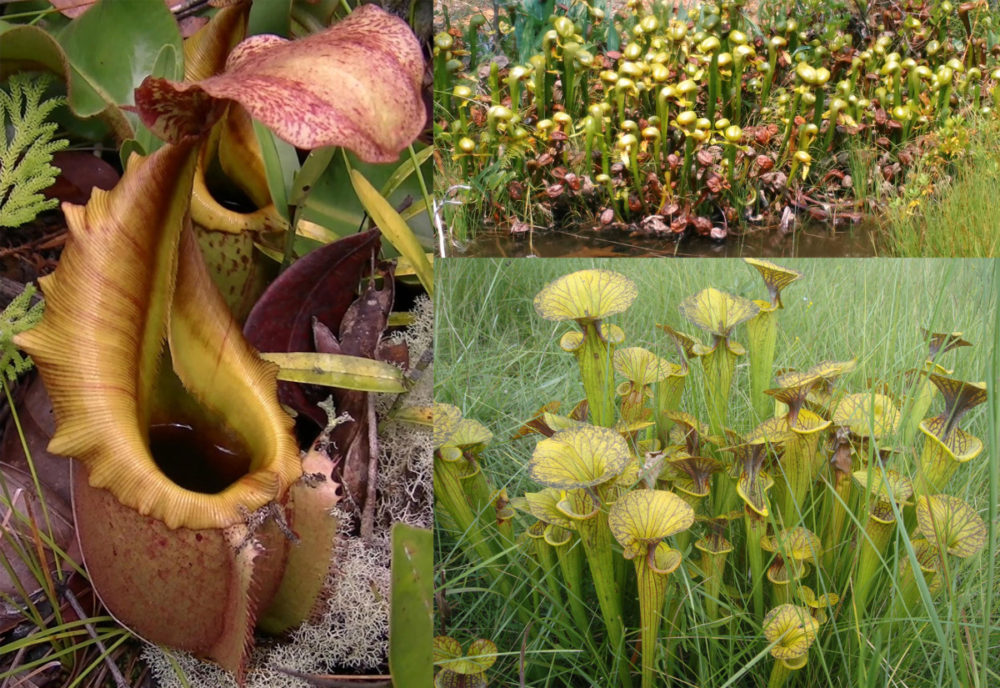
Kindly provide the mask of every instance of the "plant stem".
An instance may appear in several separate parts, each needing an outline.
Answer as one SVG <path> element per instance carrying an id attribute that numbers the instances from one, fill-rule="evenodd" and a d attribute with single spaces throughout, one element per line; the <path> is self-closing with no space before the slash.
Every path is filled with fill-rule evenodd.
<path id="1" fill-rule="evenodd" d="M 449 513 L 461 532 L 460 543 L 470 560 L 480 559 L 484 564 L 493 564 L 499 556 L 481 529 L 476 515 L 473 511 L 462 485 L 461 469 L 451 462 L 435 457 L 434 463 L 433 480 L 435 501 Z M 490 577 L 500 585 L 502 594 L 508 599 L 512 595 L 509 581 L 493 565 L 486 565 L 485 569 Z"/>
<path id="2" fill-rule="evenodd" d="M 768 683 L 768 688 L 781 688 L 786 682 L 791 673 L 791 671 L 779 660 L 775 660 L 770 675 Z"/>
<path id="3" fill-rule="evenodd" d="M 582 572 L 584 552 L 582 546 L 578 546 L 579 540 L 575 536 L 572 540 L 556 549 L 559 563 L 571 613 L 575 622 L 583 633 L 589 626 L 589 614 L 583 602 L 583 583 Z"/>
<path id="4" fill-rule="evenodd" d="M 745 511 L 745 524 L 747 536 L 746 548 L 751 570 L 751 576 L 753 607 L 754 617 L 763 619 L 764 613 L 763 588 L 763 551 L 760 545 L 761 537 L 767 534 L 767 523 L 765 519 L 751 510 L 747 507 Z"/>
<path id="5" fill-rule="evenodd" d="M 653 688 L 656 650 L 668 579 L 666 575 L 652 571 L 644 558 L 636 557 L 635 564 L 639 597 L 641 636 L 641 688 Z"/>
<path id="6" fill-rule="evenodd" d="M 705 377 L 709 424 L 712 434 L 723 436 L 728 413 L 728 402 L 733 375 L 736 363 L 736 355 L 731 352 L 726 342 L 720 338 L 715 347 L 711 352 L 701 357 L 702 362 L 705 373 Z"/>
<path id="7" fill-rule="evenodd" d="M 668 444 L 668 431 L 674 423 L 665 416 L 665 411 L 674 411 L 678 409 L 685 384 L 686 373 L 681 375 L 672 375 L 654 386 L 654 405 L 655 413 L 654 418 L 656 425 L 656 434 L 664 447 Z"/>
<path id="8" fill-rule="evenodd" d="M 714 119 L 719 91 L 719 73 L 718 60 L 719 52 L 717 49 L 712 56 L 709 69 L 709 90 L 706 117 L 714 123 Z"/>
<path id="9" fill-rule="evenodd" d="M 748 333 L 748 351 L 750 362 L 750 377 L 751 401 L 758 423 L 768 419 L 773 415 L 773 400 L 763 392 L 770 386 L 777 334 L 776 311 L 762 309 L 747 323 Z"/>
<path id="10" fill-rule="evenodd" d="M 621 607 L 621 597 L 615 579 L 613 552 L 611 542 L 612 536 L 608 527 L 606 513 L 602 511 L 595 516 L 578 522 L 578 533 L 582 542 L 608 635 L 608 640 L 611 651 L 617 653 L 624 652 L 624 631 Z M 631 684 L 627 663 L 619 662 L 621 684 L 623 688 L 630 688 Z"/>
<path id="11" fill-rule="evenodd" d="M 941 492 L 956 470 L 958 463 L 936 439 L 928 436 L 924 438 L 917 474 L 913 480 L 914 496 L 935 494 Z"/>
<path id="12" fill-rule="evenodd" d="M 613 380 L 610 372 L 612 355 L 611 346 L 602 340 L 595 323 L 588 323 L 585 328 L 584 340 L 578 353 L 577 358 L 593 424 L 603 427 L 611 427 L 614 422 L 614 397 Z"/>
<path id="13" fill-rule="evenodd" d="M 539 568 L 539 574 L 543 579 L 548 589 L 554 608 L 559 609 L 563 607 L 562 592 L 555 572 L 557 559 L 554 549 L 543 537 L 535 537 L 534 542 Z"/>

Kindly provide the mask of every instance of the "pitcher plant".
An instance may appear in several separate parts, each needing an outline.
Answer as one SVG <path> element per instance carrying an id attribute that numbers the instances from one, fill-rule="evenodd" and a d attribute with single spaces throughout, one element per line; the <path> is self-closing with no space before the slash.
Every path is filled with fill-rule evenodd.
<path id="1" fill-rule="evenodd" d="M 291 420 L 276 400 L 276 365 L 263 361 L 248 343 L 209 274 L 191 227 L 192 192 L 201 145 L 228 107 L 243 107 L 297 147 L 346 146 L 368 161 L 391 161 L 422 130 L 425 117 L 419 94 L 423 63 L 419 45 L 406 24 L 374 6 L 363 6 L 330 29 L 298 41 L 256 35 L 234 47 L 227 60 L 186 83 L 148 77 L 135 94 L 139 117 L 168 143 L 147 157 L 132 155 L 120 183 L 110 192 L 95 190 L 87 206 L 63 205 L 70 234 L 56 272 L 40 280 L 48 307 L 41 324 L 17 338 L 36 361 L 51 398 L 57 426 L 49 450 L 73 458 L 74 507 L 81 548 L 92 583 L 108 610 L 139 636 L 216 661 L 242 681 L 258 621 L 277 633 L 299 624 L 312 613 L 328 571 L 335 524 L 329 514 L 337 499 L 328 459 L 300 458 Z M 225 56 L 229 40 L 243 33 L 246 4 L 219 12 L 214 21 L 231 27 L 211 36 L 209 53 Z"/>

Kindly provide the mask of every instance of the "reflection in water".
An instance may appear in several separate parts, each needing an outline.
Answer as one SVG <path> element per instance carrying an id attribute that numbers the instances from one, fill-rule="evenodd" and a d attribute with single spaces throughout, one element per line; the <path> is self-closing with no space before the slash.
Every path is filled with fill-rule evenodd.
<path id="1" fill-rule="evenodd" d="M 877 227 L 875 221 L 866 221 L 845 231 L 834 232 L 824 227 L 800 227 L 795 232 L 784 235 L 775 230 L 764 230 L 737 237 L 733 236 L 721 243 L 700 237 L 686 238 L 680 241 L 658 237 L 634 237 L 619 231 L 598 232 L 590 229 L 576 231 L 558 230 L 543 230 L 515 237 L 505 233 L 484 232 L 471 241 L 459 255 L 471 257 L 523 257 L 527 256 L 556 257 L 680 256 L 685 257 L 734 257 L 743 256 L 776 257 L 870 257 L 876 255 L 875 240 Z"/>

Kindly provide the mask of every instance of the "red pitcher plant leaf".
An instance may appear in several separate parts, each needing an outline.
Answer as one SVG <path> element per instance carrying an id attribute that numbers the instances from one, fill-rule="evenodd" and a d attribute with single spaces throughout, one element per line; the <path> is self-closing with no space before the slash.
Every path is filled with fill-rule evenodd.
<path id="1" fill-rule="evenodd" d="M 330 146 L 346 146 L 368 162 L 390 162 L 422 132 L 426 118 L 420 90 L 424 64 L 419 44 L 406 23 L 374 5 L 363 5 L 342 21 L 326 30 L 293 42 L 271 35 L 254 36 L 242 42 L 230 54 L 224 72 L 195 82 L 174 82 L 149 76 L 136 92 L 136 105 L 142 121 L 157 134 L 170 141 L 177 140 L 170 114 L 174 109 L 205 98 L 237 101 L 278 136 L 298 147 L 309 149 Z"/>
<path id="2" fill-rule="evenodd" d="M 379 247 L 379 232 L 374 230 L 349 236 L 313 251 L 297 261 L 268 287 L 250 313 L 244 326 L 245 337 L 259 350 L 265 352 L 314 352 L 314 321 L 321 323 L 331 332 L 339 332 L 342 320 L 356 297 L 358 285 L 374 259 Z M 326 413 L 315 404 L 329 393 L 317 398 L 312 398 L 300 384 L 280 382 L 279 395 L 282 403 L 311 419 L 321 428 L 327 423 Z"/>

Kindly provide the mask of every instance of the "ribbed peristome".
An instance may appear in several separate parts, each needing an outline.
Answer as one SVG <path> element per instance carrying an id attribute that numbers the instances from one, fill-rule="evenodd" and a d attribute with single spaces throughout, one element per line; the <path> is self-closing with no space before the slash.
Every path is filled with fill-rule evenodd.
<path id="1" fill-rule="evenodd" d="M 246 519 L 246 511 L 253 511 L 280 497 L 302 472 L 289 418 L 277 403 L 275 365 L 262 361 L 244 338 L 209 277 L 191 236 L 187 211 L 194 161 L 194 140 L 166 146 L 147 158 L 133 157 L 120 183 L 110 193 L 96 189 L 86 206 L 63 205 L 70 234 L 56 273 L 39 280 L 46 299 L 46 315 L 37 327 L 19 336 L 16 342 L 35 359 L 51 398 L 58 426 L 48 449 L 85 463 L 91 486 L 109 490 L 121 503 L 165 523 L 169 528 L 225 528 Z M 171 363 L 189 398 L 211 420 L 237 435 L 249 449 L 249 471 L 220 492 L 209 494 L 183 489 L 168 478 L 157 466 L 150 452 L 148 435 L 151 419 L 163 408 L 161 377 L 169 378 Z M 169 336 L 171 356 L 166 356 L 164 344 Z"/>

